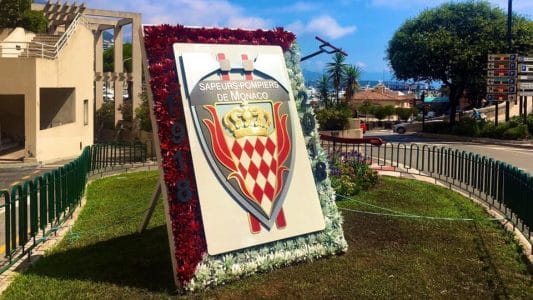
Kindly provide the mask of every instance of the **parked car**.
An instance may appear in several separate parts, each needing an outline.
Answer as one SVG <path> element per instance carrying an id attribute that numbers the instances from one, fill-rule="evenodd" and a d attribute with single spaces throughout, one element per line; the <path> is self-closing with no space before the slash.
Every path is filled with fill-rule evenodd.
<path id="1" fill-rule="evenodd" d="M 392 130 L 397 133 L 402 134 L 403 134 L 408 131 L 412 132 L 421 131 L 422 131 L 422 124 L 424 123 L 416 121 L 418 122 L 406 122 L 393 125 Z M 426 124 L 438 122 L 444 122 L 441 120 L 429 120 L 425 122 Z"/>

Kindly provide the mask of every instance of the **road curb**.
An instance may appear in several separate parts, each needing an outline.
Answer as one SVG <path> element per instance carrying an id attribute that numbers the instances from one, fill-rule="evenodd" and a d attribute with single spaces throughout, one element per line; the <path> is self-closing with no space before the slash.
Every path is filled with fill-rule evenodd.
<path id="1" fill-rule="evenodd" d="M 18 163 L 15 162 L 11 163 L 7 163 L 3 162 L 1 163 L 0 164 L 0 169 L 15 169 L 33 167 L 40 167 L 41 165 L 41 163 L 36 162 L 26 163 L 22 162 Z"/>
<path id="2" fill-rule="evenodd" d="M 413 136 L 432 139 L 439 139 L 447 141 L 466 142 L 484 144 L 490 144 L 506 146 L 520 148 L 529 149 L 533 149 L 533 145 L 530 140 L 524 141 L 515 141 L 503 140 L 487 138 L 478 138 L 466 137 L 451 135 L 443 134 L 423 133 L 419 132 L 413 134 Z"/>

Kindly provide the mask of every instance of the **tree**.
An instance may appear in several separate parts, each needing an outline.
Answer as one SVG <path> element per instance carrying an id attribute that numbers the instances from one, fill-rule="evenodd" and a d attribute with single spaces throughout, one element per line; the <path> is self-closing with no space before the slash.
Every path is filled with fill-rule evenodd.
<path id="1" fill-rule="evenodd" d="M 336 52 L 333 57 L 333 61 L 327 64 L 327 72 L 329 77 L 332 81 L 333 87 L 335 91 L 336 97 L 336 103 L 339 103 L 339 92 L 346 70 L 345 57 L 341 52 Z"/>
<path id="2" fill-rule="evenodd" d="M 136 109 L 135 113 L 136 117 L 139 121 L 139 125 L 141 130 L 147 131 L 151 132 L 152 130 L 151 120 L 150 117 L 150 113 L 148 97 L 146 92 L 142 92 L 140 96 L 141 102 L 140 106 Z"/>
<path id="3" fill-rule="evenodd" d="M 27 11 L 31 9 L 31 0 L 2 0 L 0 3 L 0 28 L 12 28 L 19 27 L 22 21 L 23 14 Z"/>
<path id="4" fill-rule="evenodd" d="M 383 109 L 386 119 L 387 117 L 390 121 L 390 117 L 395 114 L 395 110 L 394 106 L 390 105 L 387 105 L 383 107 Z"/>
<path id="5" fill-rule="evenodd" d="M 385 106 L 381 106 L 380 105 L 373 107 L 373 113 L 375 118 L 376 118 L 380 121 L 384 119 L 388 116 L 388 110 Z"/>
<path id="6" fill-rule="evenodd" d="M 399 120 L 408 120 L 415 112 L 414 108 L 406 108 L 398 107 L 396 108 L 395 109 L 395 113 L 398 117 Z"/>
<path id="7" fill-rule="evenodd" d="M 355 92 L 359 90 L 359 82 L 361 75 L 361 70 L 358 66 L 350 65 L 346 67 L 345 72 L 344 84 L 345 88 L 345 101 L 350 101 L 350 100 L 355 93 Z"/>
<path id="8" fill-rule="evenodd" d="M 469 2 L 458 3 L 454 2 L 444 4 L 438 7 L 424 11 L 414 19 L 407 20 L 395 33 L 388 46 L 387 57 L 396 77 L 401 80 L 411 79 L 416 80 L 441 81 L 449 90 L 449 97 L 451 106 L 450 125 L 455 123 L 456 106 L 465 89 L 476 90 L 485 90 L 487 54 L 492 53 L 505 53 L 509 51 L 521 54 L 525 54 L 533 50 L 533 22 L 519 16 L 513 16 L 513 33 L 514 41 L 512 49 L 507 48 L 505 39 L 506 33 L 506 15 L 501 9 L 492 7 L 488 2 Z"/>
<path id="9" fill-rule="evenodd" d="M 22 27 L 30 31 L 37 33 L 46 32 L 48 21 L 41 11 L 31 11 L 31 0 L 0 0 L 0 28 L 9 28 Z"/>
<path id="10" fill-rule="evenodd" d="M 324 104 L 326 108 L 330 108 L 332 105 L 329 98 L 330 85 L 328 76 L 324 74 L 323 74 L 321 78 L 317 81 L 317 87 L 319 94 L 320 99 Z"/>
<path id="11" fill-rule="evenodd" d="M 109 47 L 111 48 L 106 49 L 103 54 L 104 58 L 103 57 L 104 63 L 104 72 L 113 72 L 114 70 L 114 47 Z M 127 72 L 131 72 L 132 68 L 132 64 L 131 60 L 132 54 L 132 45 L 129 43 L 127 43 L 123 45 L 123 57 L 124 71 Z"/>
<path id="12" fill-rule="evenodd" d="M 375 109 L 376 105 L 371 103 L 369 100 L 364 100 L 363 103 L 358 106 L 357 105 L 357 109 L 358 113 L 360 113 L 364 114 L 367 121 L 368 121 L 368 115 L 373 113 L 374 109 Z"/>

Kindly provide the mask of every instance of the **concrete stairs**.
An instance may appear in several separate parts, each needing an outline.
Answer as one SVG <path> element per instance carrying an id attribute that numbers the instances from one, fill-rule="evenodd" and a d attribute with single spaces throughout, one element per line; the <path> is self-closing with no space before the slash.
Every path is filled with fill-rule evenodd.
<path id="1" fill-rule="evenodd" d="M 28 48 L 25 53 L 20 56 L 33 57 L 43 57 L 43 55 L 49 58 L 54 55 L 54 52 L 56 48 L 55 46 L 58 41 L 61 37 L 60 35 L 42 34 L 37 34 L 30 43 Z"/>

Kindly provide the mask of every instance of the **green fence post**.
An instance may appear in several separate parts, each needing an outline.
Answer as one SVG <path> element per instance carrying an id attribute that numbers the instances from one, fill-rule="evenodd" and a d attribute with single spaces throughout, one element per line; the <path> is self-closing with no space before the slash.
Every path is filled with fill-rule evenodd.
<path id="1" fill-rule="evenodd" d="M 5 190 L 1 190 L 0 193 L 0 198 L 4 198 L 4 208 L 5 206 L 4 221 L 5 227 L 4 229 L 5 233 L 4 237 L 5 247 L 5 257 L 7 257 L 11 258 L 11 209 L 12 209 L 11 205 L 11 201 L 10 197 L 9 192 Z"/>
<path id="2" fill-rule="evenodd" d="M 53 171 L 54 177 L 54 183 L 55 203 L 55 222 L 59 222 L 61 216 L 60 215 L 62 211 L 62 203 L 61 182 L 61 168 L 60 168 Z"/>
<path id="3" fill-rule="evenodd" d="M 19 204 L 19 245 L 24 247 L 28 240 L 28 205 L 27 201 L 28 191 L 28 182 L 25 182 L 22 188 L 18 198 Z"/>
<path id="4" fill-rule="evenodd" d="M 35 244 L 35 236 L 37 235 L 39 227 L 38 215 L 39 205 L 38 207 L 37 191 L 37 187 L 34 181 L 28 181 L 29 185 L 30 201 L 30 235 L 33 239 L 34 237 L 34 242 Z"/>
<path id="5" fill-rule="evenodd" d="M 38 176 L 35 180 L 35 183 L 38 183 L 39 187 L 39 221 L 40 228 L 43 232 L 43 235 L 47 225 L 48 217 L 48 209 L 47 205 L 48 187 L 46 183 L 46 179 L 42 176 Z"/>

